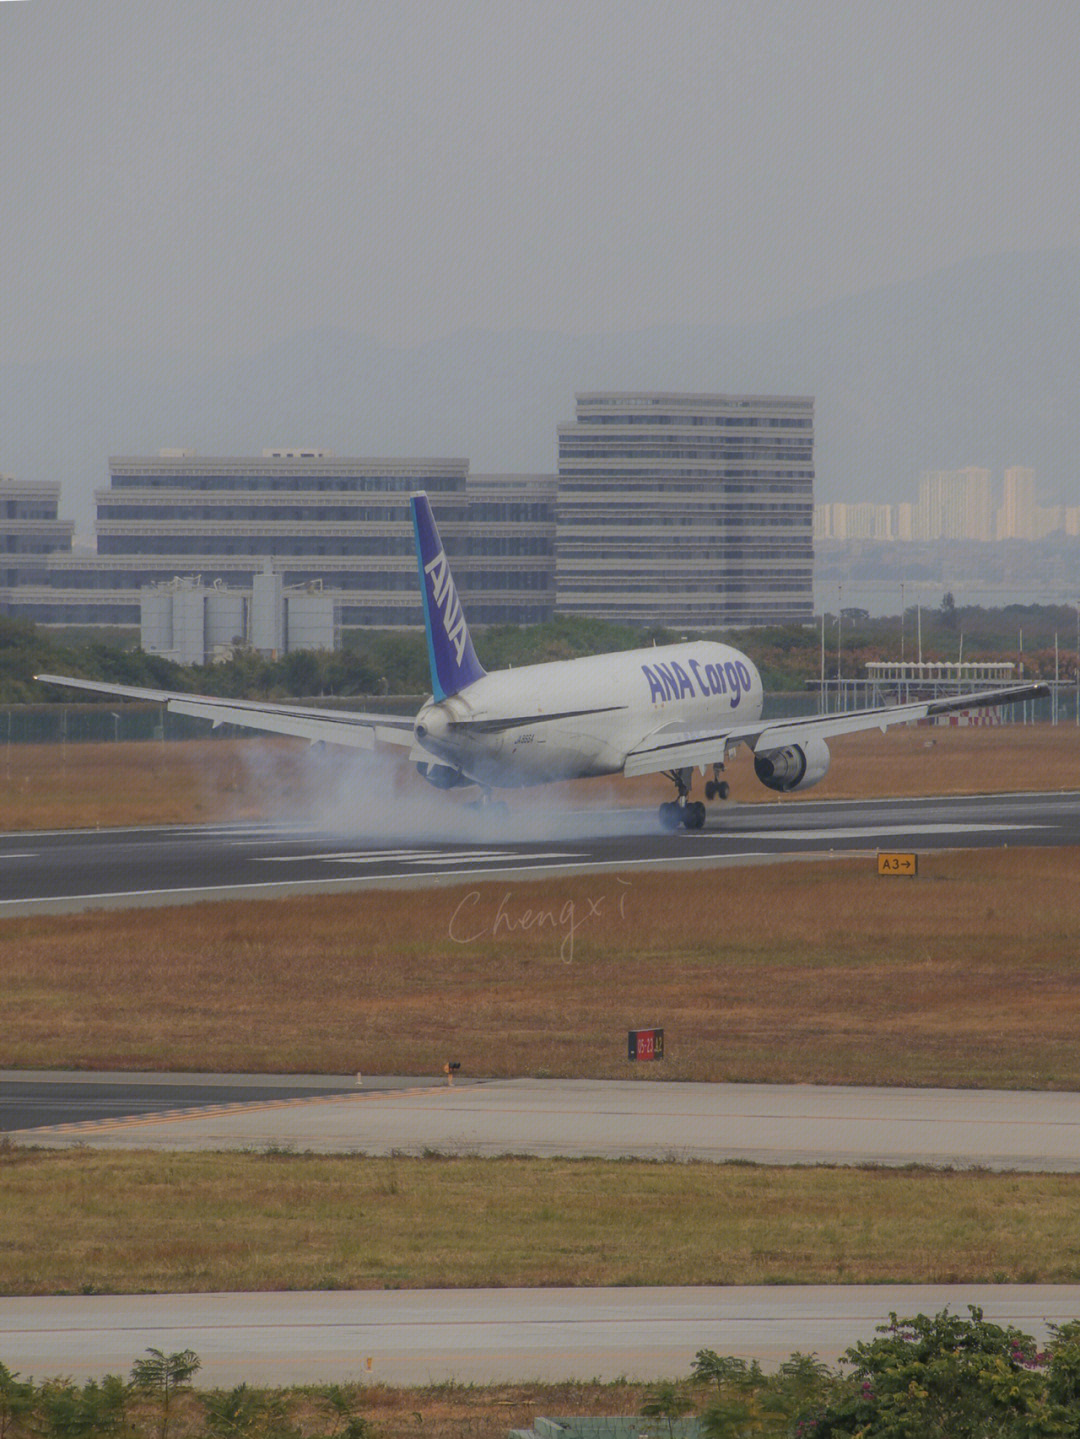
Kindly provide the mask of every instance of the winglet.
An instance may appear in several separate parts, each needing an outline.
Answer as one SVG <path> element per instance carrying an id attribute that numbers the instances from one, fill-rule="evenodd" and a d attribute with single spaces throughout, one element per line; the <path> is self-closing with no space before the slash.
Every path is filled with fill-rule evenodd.
<path id="1" fill-rule="evenodd" d="M 411 504 L 431 675 L 433 697 L 439 702 L 457 693 L 486 674 L 476 656 L 461 605 L 426 493 L 420 492 L 411 497 Z"/>

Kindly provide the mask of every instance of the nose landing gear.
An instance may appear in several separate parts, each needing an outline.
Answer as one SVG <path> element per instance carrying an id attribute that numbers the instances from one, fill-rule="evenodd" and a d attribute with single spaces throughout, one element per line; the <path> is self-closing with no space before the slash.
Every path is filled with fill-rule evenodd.
<path id="1" fill-rule="evenodd" d="M 494 800 L 490 787 L 483 787 L 479 798 L 468 802 L 467 807 L 480 815 L 487 821 L 495 823 L 505 823 L 509 817 L 509 808 L 503 800 Z"/>
<path id="2" fill-rule="evenodd" d="M 706 799 L 711 800 L 715 799 L 726 800 L 730 793 L 730 787 L 726 780 L 720 779 L 720 775 L 723 771 L 724 767 L 723 763 L 713 763 L 713 778 L 706 783 L 705 788 Z"/>

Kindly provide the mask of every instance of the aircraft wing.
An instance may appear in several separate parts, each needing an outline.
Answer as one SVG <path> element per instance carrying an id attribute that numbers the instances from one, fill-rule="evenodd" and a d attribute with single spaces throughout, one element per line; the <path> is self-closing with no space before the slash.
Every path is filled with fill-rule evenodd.
<path id="1" fill-rule="evenodd" d="M 131 699 L 162 703 L 169 712 L 209 720 L 215 727 L 224 723 L 275 733 L 371 750 L 378 743 L 412 747 L 414 721 L 408 717 L 311 708 L 290 705 L 230 699 L 106 683 L 45 674 L 34 677 L 43 682 Z"/>
<path id="2" fill-rule="evenodd" d="M 885 731 L 888 727 L 952 712 L 1010 704 L 1048 696 L 1046 685 L 1031 684 L 990 691 L 840 713 L 739 724 L 711 732 L 680 733 L 662 729 L 650 735 L 625 757 L 624 774 L 633 776 L 682 768 L 703 767 L 723 761 L 727 752 L 744 742 L 754 751 L 766 751 L 875 728 Z"/>

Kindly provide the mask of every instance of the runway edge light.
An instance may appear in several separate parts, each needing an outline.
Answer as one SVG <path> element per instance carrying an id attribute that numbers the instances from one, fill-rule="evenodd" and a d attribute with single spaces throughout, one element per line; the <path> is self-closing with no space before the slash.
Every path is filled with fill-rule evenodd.
<path id="1" fill-rule="evenodd" d="M 877 856 L 877 872 L 879 876 L 892 875 L 897 875 L 905 877 L 916 877 L 918 872 L 918 856 L 913 853 L 879 852 Z"/>

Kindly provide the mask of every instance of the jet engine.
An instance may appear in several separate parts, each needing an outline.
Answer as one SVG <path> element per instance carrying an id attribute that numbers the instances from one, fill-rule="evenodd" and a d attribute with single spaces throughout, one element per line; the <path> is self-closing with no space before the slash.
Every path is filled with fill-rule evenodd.
<path id="1" fill-rule="evenodd" d="M 460 771 L 450 766 L 438 763 L 423 761 L 417 761 L 416 766 L 418 773 L 434 786 L 443 790 L 474 783 Z"/>
<path id="2" fill-rule="evenodd" d="M 764 785 L 775 791 L 786 792 L 808 788 L 820 782 L 828 772 L 830 757 L 825 741 L 813 738 L 800 745 L 791 745 L 776 749 L 756 752 L 754 758 L 755 775 Z"/>

